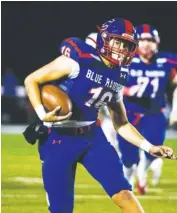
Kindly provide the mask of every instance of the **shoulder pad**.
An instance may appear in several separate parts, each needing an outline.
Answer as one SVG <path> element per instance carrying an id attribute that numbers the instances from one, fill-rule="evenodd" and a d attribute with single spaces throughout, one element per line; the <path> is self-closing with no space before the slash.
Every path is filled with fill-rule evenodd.
<path id="1" fill-rule="evenodd" d="M 70 38 L 65 39 L 61 44 L 59 48 L 60 53 L 65 56 L 70 57 L 76 61 L 79 62 L 82 60 L 86 60 L 91 59 L 93 58 L 90 53 L 89 48 L 87 44 L 85 44 L 85 42 L 78 38 L 74 37 L 70 37 Z"/>

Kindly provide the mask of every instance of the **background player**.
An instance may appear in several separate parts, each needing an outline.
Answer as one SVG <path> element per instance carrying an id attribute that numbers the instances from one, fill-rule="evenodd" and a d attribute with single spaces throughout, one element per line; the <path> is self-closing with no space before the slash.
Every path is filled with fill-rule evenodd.
<path id="1" fill-rule="evenodd" d="M 156 29 L 150 25 L 144 24 L 136 28 L 136 32 L 138 36 L 139 42 L 138 54 L 133 59 L 130 68 L 130 75 L 129 80 L 124 90 L 124 100 L 129 120 L 142 134 L 145 138 L 155 145 L 162 145 L 165 138 L 166 124 L 167 125 L 163 110 L 165 106 L 165 92 L 167 84 L 169 81 L 177 86 L 177 73 L 174 67 L 177 67 L 177 55 L 163 52 L 158 52 L 158 48 L 160 41 L 159 35 Z M 138 148 L 130 144 L 127 144 L 121 136 L 118 136 L 119 146 L 122 155 L 122 159 L 126 176 L 133 185 L 134 181 L 136 167 L 139 161 L 139 153 Z M 137 172 L 138 178 L 138 191 L 140 194 L 144 194 L 147 180 L 147 171 L 152 161 L 156 158 L 145 152 L 145 156 L 140 159 L 142 159 L 139 164 Z M 173 124 L 177 121 L 177 89 L 175 89 L 173 95 L 173 102 L 172 111 L 170 117 L 170 123 Z M 156 168 L 153 175 L 157 183 L 161 173 L 162 160 L 157 158 L 156 163 L 154 161 L 153 167 Z"/>
<path id="2" fill-rule="evenodd" d="M 43 162 L 42 168 L 44 185 L 49 201 L 49 210 L 53 213 L 71 213 L 73 210 L 73 203 L 74 183 L 76 167 L 78 162 L 82 163 L 91 175 L 101 184 L 112 199 L 122 210 L 125 213 L 139 213 L 143 211 L 139 203 L 130 191 L 131 187 L 123 175 L 122 167 L 115 149 L 108 143 L 97 121 L 96 123 L 98 110 L 102 105 L 108 104 L 109 108 L 116 131 L 128 141 L 154 155 L 175 159 L 172 149 L 164 146 L 154 146 L 144 139 L 128 121 L 125 112 L 122 100 L 122 87 L 126 82 L 127 74 L 127 68 L 123 68 L 119 65 L 128 65 L 133 57 L 136 50 L 137 43 L 134 39 L 134 30 L 132 24 L 128 21 L 124 19 L 112 19 L 104 24 L 98 34 L 97 43 L 97 50 L 92 48 L 81 40 L 77 38 L 68 38 L 61 43 L 60 50 L 62 55 L 50 63 L 31 74 L 25 80 L 25 84 L 28 96 L 32 104 L 40 119 L 45 122 L 45 125 L 51 126 L 49 135 L 43 143 L 40 140 L 39 147 L 40 158 Z M 60 106 L 51 112 L 46 113 L 44 108 L 41 103 L 39 85 L 55 81 L 56 85 L 63 87 L 73 102 L 73 112 L 65 116 L 57 116 L 56 112 L 60 110 Z M 68 121 L 63 122 L 61 121 L 70 118 Z"/>

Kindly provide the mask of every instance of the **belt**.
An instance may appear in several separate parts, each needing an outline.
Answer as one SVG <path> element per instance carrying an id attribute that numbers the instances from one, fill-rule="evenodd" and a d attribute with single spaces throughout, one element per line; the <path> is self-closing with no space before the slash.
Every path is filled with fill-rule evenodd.
<path id="1" fill-rule="evenodd" d="M 84 121 L 68 120 L 64 120 L 66 121 L 51 122 L 43 122 L 43 125 L 49 127 L 49 128 L 52 127 L 69 128 L 75 128 L 87 126 L 92 124 L 96 121 Z"/>
<path id="2" fill-rule="evenodd" d="M 63 128 L 57 127 L 59 128 L 54 127 L 48 128 L 48 132 L 49 134 L 52 130 L 53 131 L 61 135 L 72 136 L 91 136 L 92 132 L 91 130 L 95 127 L 101 126 L 101 124 L 100 120 L 97 120 L 97 121 L 93 123 L 90 125 L 89 125 L 82 127 L 77 127 L 73 128 L 67 127 L 66 128 L 62 127 Z"/>

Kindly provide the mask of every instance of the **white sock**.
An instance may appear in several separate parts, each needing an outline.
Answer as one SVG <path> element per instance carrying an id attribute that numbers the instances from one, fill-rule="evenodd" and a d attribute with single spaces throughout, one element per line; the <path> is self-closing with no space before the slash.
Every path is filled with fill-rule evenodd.
<path id="1" fill-rule="evenodd" d="M 136 172 L 137 165 L 135 164 L 132 165 L 132 166 L 128 168 L 124 166 L 123 167 L 124 174 L 126 178 L 132 186 L 132 188 L 134 188 L 134 184 L 135 180 Z"/>
<path id="2" fill-rule="evenodd" d="M 156 158 L 158 159 L 153 160 L 151 164 L 149 169 L 152 171 L 152 179 L 151 181 L 152 185 L 157 185 L 159 182 L 161 175 L 162 171 L 163 161 L 161 158 Z"/>
<path id="3" fill-rule="evenodd" d="M 137 168 L 137 173 L 139 185 L 142 187 L 145 187 L 147 182 L 147 171 L 152 161 L 147 159 L 144 153 L 144 150 L 143 153 L 140 154 L 140 161 Z"/>

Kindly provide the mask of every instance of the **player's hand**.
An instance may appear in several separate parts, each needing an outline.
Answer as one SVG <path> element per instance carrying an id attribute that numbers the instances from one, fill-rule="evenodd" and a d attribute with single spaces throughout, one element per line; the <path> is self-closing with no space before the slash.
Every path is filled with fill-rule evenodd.
<path id="1" fill-rule="evenodd" d="M 177 124 L 177 110 L 172 110 L 170 114 L 169 120 L 169 124 L 172 125 L 173 125 Z"/>
<path id="2" fill-rule="evenodd" d="M 123 92 L 124 95 L 127 96 L 133 96 L 139 91 L 140 87 L 140 85 L 133 85 L 135 86 L 128 87 L 124 87 Z"/>
<path id="3" fill-rule="evenodd" d="M 72 114 L 72 112 L 70 112 L 66 115 L 62 116 L 56 115 L 60 112 L 61 108 L 59 105 L 58 107 L 56 107 L 53 111 L 46 113 L 45 117 L 41 120 L 47 122 L 54 122 L 59 121 L 66 120 L 70 118 Z"/>
<path id="4" fill-rule="evenodd" d="M 168 158 L 169 159 L 177 160 L 177 156 L 175 156 L 172 148 L 164 146 L 152 146 L 149 152 L 150 154 L 156 157 Z"/>

